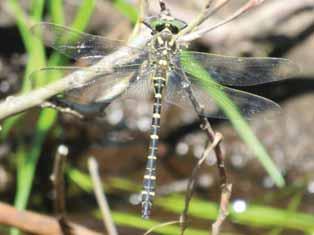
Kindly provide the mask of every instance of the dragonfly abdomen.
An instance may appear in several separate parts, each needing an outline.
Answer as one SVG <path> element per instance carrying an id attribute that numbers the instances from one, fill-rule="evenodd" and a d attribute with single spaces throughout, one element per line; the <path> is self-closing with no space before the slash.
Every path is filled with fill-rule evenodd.
<path id="1" fill-rule="evenodd" d="M 148 154 L 145 173 L 143 186 L 144 188 L 142 192 L 142 218 L 149 218 L 153 200 L 155 195 L 156 177 L 156 170 L 157 156 L 159 135 L 160 125 L 160 118 L 162 102 L 162 91 L 166 84 L 166 76 L 157 76 L 153 78 L 154 91 L 154 100 L 152 120 L 149 149 Z M 158 73 L 155 74 L 158 75 Z"/>

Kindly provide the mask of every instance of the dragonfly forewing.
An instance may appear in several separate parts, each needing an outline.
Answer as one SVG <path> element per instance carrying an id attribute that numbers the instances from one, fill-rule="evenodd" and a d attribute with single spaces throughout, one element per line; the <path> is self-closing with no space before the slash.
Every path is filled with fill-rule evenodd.
<path id="1" fill-rule="evenodd" d="M 47 46 L 52 48 L 56 50 L 60 53 L 70 58 L 77 60 L 79 59 L 84 61 L 84 63 L 91 65 L 103 58 L 105 56 L 117 50 L 122 47 L 126 47 L 127 46 L 125 41 L 114 40 L 110 39 L 104 37 L 81 32 L 59 25 L 44 22 L 44 23 L 37 24 L 32 27 L 31 30 L 33 34 L 42 39 Z M 139 48 L 133 47 L 128 47 L 130 50 L 130 56 L 143 55 L 144 50 Z"/>

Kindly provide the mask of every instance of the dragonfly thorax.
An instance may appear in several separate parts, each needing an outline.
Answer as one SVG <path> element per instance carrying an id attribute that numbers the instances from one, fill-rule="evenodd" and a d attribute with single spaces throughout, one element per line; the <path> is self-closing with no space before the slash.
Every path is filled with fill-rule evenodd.
<path id="1" fill-rule="evenodd" d="M 162 65 L 163 64 L 169 66 L 171 66 L 171 62 L 173 57 L 177 54 L 178 50 L 179 49 L 175 40 L 174 35 L 168 30 L 166 29 L 161 32 L 155 35 L 154 35 L 149 44 L 150 46 L 151 53 L 150 54 L 150 60 L 152 64 L 160 64 L 159 62 L 163 61 Z"/>

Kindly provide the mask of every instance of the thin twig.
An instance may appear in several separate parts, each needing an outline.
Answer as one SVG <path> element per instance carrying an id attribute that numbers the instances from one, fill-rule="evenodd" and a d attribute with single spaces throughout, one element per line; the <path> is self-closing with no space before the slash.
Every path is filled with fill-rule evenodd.
<path id="1" fill-rule="evenodd" d="M 211 26 L 202 28 L 193 32 L 183 36 L 178 39 L 181 42 L 189 42 L 201 37 L 205 34 L 221 26 L 230 22 L 254 7 L 264 2 L 264 0 L 249 0 L 248 2 L 239 9 L 233 14 L 226 19 Z"/>
<path id="2" fill-rule="evenodd" d="M 212 143 L 217 161 L 217 165 L 219 173 L 220 179 L 220 185 L 222 190 L 220 206 L 219 214 L 216 221 L 213 226 L 213 231 L 218 232 L 219 233 L 222 223 L 227 216 L 230 194 L 231 196 L 231 184 L 228 183 L 227 178 L 226 170 L 224 165 L 224 161 L 223 154 L 220 143 L 222 136 L 220 133 L 215 133 L 212 128 L 207 118 L 203 114 L 203 106 L 199 103 L 192 90 L 191 86 L 187 86 L 184 88 L 188 94 L 192 104 L 201 121 L 201 127 L 206 133 L 209 141 L 208 144 Z M 180 218 L 181 224 L 181 235 L 183 235 L 185 230 L 187 226 L 187 214 L 189 203 L 191 199 L 194 190 L 195 180 L 194 178 L 194 182 L 189 183 L 187 189 L 185 201 L 185 207 L 182 214 Z M 186 75 L 182 71 L 181 78 L 187 82 L 188 82 Z M 193 174 L 197 174 L 193 172 L 200 165 L 197 164 L 192 173 L 191 180 L 195 177 Z M 206 151 L 205 151 L 201 160 L 202 160 Z"/>
<path id="3" fill-rule="evenodd" d="M 95 159 L 93 158 L 89 158 L 88 161 L 89 171 L 92 179 L 94 192 L 99 206 L 101 211 L 104 225 L 109 235 L 118 235 L 118 233 L 114 223 L 112 219 L 110 209 L 104 193 L 103 194 L 103 190 L 98 170 L 98 165 Z"/>
<path id="4" fill-rule="evenodd" d="M 194 192 L 195 184 L 198 174 L 199 170 L 206 159 L 212 150 L 215 149 L 222 139 L 222 135 L 220 133 L 216 133 L 213 141 L 208 141 L 208 142 L 207 146 L 200 159 L 197 163 L 193 170 L 190 178 L 188 184 L 185 196 L 185 204 L 184 209 L 180 217 L 181 227 L 181 235 L 183 235 L 185 230 L 187 227 L 187 222 L 189 205 L 192 198 Z"/>
<path id="5" fill-rule="evenodd" d="M 232 184 L 228 183 L 228 181 L 226 171 L 224 164 L 224 160 L 222 150 L 220 144 L 221 143 L 218 143 L 214 150 L 215 150 L 215 154 L 217 162 L 217 165 L 219 173 L 220 179 L 221 195 L 219 212 L 217 218 L 215 222 L 212 226 L 212 234 L 214 235 L 218 235 L 220 231 L 221 226 L 228 214 L 228 208 L 231 195 L 232 188 Z M 208 120 L 208 119 L 203 117 L 203 122 L 201 126 L 202 129 L 205 130 L 210 141 L 214 141 L 215 139 L 215 134 Z"/>
<path id="6" fill-rule="evenodd" d="M 152 227 L 143 234 L 143 235 L 147 235 L 154 231 L 154 230 L 164 227 L 171 225 L 180 223 L 180 221 L 168 221 L 170 222 L 166 222 L 161 224 L 156 225 Z"/>
<path id="7" fill-rule="evenodd" d="M 65 145 L 60 145 L 57 150 L 57 152 L 54 161 L 53 173 L 51 174 L 50 179 L 52 182 L 54 187 L 55 201 L 54 206 L 55 214 L 59 216 L 59 215 L 63 216 L 65 212 L 65 203 L 64 184 L 64 180 L 63 176 L 64 172 L 66 157 L 68 154 L 68 149 Z"/>
<path id="8" fill-rule="evenodd" d="M 53 172 L 50 178 L 53 184 L 55 198 L 54 199 L 54 212 L 59 223 L 61 229 L 64 235 L 71 235 L 72 233 L 70 226 L 69 226 L 65 216 L 65 196 L 64 177 L 64 173 L 66 157 L 68 154 L 68 149 L 65 145 L 60 145 L 57 150 L 56 157 L 55 155 L 54 163 Z"/>
<path id="9" fill-rule="evenodd" d="M 217 12 L 220 9 L 227 3 L 231 0 L 220 0 L 212 7 L 214 8 L 209 8 L 213 5 L 213 1 L 215 0 L 207 0 L 209 1 L 205 4 L 203 9 L 201 13 L 189 24 L 187 28 L 183 29 L 178 35 L 178 37 L 190 33 L 191 31 L 195 31 L 198 26 L 199 26 L 211 16 Z"/>
<path id="10" fill-rule="evenodd" d="M 222 224 L 227 216 L 228 216 L 229 212 L 228 213 L 228 208 L 230 200 L 232 189 L 232 184 L 227 184 L 223 186 L 222 185 L 222 190 L 220 204 L 218 215 L 216 220 L 212 225 L 212 235 L 219 235 L 220 233 L 221 228 Z"/>

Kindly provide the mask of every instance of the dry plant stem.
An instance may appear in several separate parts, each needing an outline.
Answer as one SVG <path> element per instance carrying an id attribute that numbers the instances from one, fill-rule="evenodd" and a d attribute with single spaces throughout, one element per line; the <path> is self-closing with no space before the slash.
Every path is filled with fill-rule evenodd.
<path id="1" fill-rule="evenodd" d="M 59 223 L 54 217 L 51 217 L 37 213 L 26 211 L 20 211 L 15 208 L 14 207 L 4 203 L 0 203 L 0 225 L 14 227 L 27 233 L 38 235 L 64 235 L 60 228 Z M 69 222 L 68 225 L 71 228 L 72 234 L 79 235 L 101 235 L 101 234 L 74 223 Z"/>
<path id="2" fill-rule="evenodd" d="M 64 235 L 71 235 L 72 233 L 70 226 L 68 226 L 68 222 L 65 217 L 65 196 L 64 177 L 64 173 L 66 157 L 68 153 L 68 150 L 66 146 L 60 145 L 58 148 L 54 161 L 53 173 L 50 177 L 51 180 L 53 184 L 54 192 L 54 211 L 58 221 L 61 229 Z"/>
<path id="3" fill-rule="evenodd" d="M 110 235 L 118 235 L 118 233 L 112 218 L 109 206 L 104 193 L 103 194 L 103 190 L 98 170 L 98 166 L 96 160 L 93 158 L 89 158 L 88 161 L 89 171 L 92 179 L 94 192 L 97 200 L 98 205 L 99 205 L 102 216 L 103 222 L 107 232 Z"/>
<path id="4" fill-rule="evenodd" d="M 222 225 L 223 222 L 228 215 L 228 208 L 230 200 L 232 189 L 232 184 L 226 184 L 226 185 L 222 187 L 222 191 L 221 195 L 220 206 L 218 216 L 216 220 L 212 225 L 212 235 L 219 235 L 220 233 L 220 229 Z"/>
<path id="5" fill-rule="evenodd" d="M 229 200 L 231 193 L 231 184 L 228 184 L 226 170 L 225 170 L 223 154 L 220 144 L 223 136 L 219 133 L 215 133 L 212 128 L 207 118 L 203 115 L 203 108 L 194 95 L 192 90 L 190 86 L 187 86 L 185 89 L 188 93 L 191 101 L 195 110 L 198 114 L 201 121 L 202 122 L 201 127 L 206 133 L 209 140 L 208 145 L 200 160 L 196 166 L 193 170 L 192 175 L 190 179 L 188 184 L 187 189 L 185 200 L 185 207 L 182 214 L 180 218 L 181 226 L 181 235 L 183 235 L 185 230 L 187 226 L 187 216 L 188 208 L 194 189 L 197 172 L 200 166 L 207 156 L 212 149 L 209 147 L 213 146 L 213 147 L 217 161 L 217 165 L 219 172 L 221 182 L 220 183 L 222 190 L 220 205 L 219 213 L 216 222 L 213 224 L 212 231 L 216 232 L 215 235 L 218 235 L 222 224 L 228 213 Z M 187 79 L 184 73 L 182 73 L 182 78 Z"/>
<path id="6" fill-rule="evenodd" d="M 220 179 L 221 183 L 220 181 L 221 191 L 222 189 L 221 195 L 219 211 L 217 218 L 215 222 L 212 226 L 212 233 L 213 235 L 217 235 L 220 233 L 220 229 L 223 222 L 227 216 L 228 214 L 228 208 L 232 190 L 232 184 L 228 183 L 227 176 L 224 164 L 224 160 L 222 150 L 220 144 L 221 143 L 218 143 L 215 148 L 215 153 L 217 161 L 217 166 L 219 171 Z M 210 124 L 207 118 L 203 118 L 203 120 L 202 129 L 205 130 L 210 141 L 215 139 L 215 135 L 216 135 L 212 129 Z"/>
<path id="7" fill-rule="evenodd" d="M 154 226 L 144 233 L 143 235 L 147 235 L 149 234 L 155 230 L 166 226 L 180 223 L 180 221 L 170 221 L 168 222 L 159 224 Z"/>
<path id="8" fill-rule="evenodd" d="M 213 3 L 214 0 L 210 0 L 205 4 L 204 8 L 200 14 L 184 29 L 178 34 L 178 38 L 179 37 L 188 33 L 189 33 L 194 30 L 206 20 L 215 13 L 228 2 L 231 0 L 219 0 L 213 8 L 210 8 Z"/>
<path id="9" fill-rule="evenodd" d="M 250 0 L 233 14 L 226 19 L 211 26 L 202 28 L 198 30 L 183 36 L 180 39 L 179 37 L 179 41 L 184 42 L 189 42 L 194 40 L 203 36 L 210 31 L 211 31 L 221 26 L 230 22 L 243 14 L 254 7 L 262 3 L 265 0 Z"/>
<path id="10" fill-rule="evenodd" d="M 211 151 L 217 147 L 222 139 L 222 135 L 220 133 L 216 133 L 214 137 L 213 141 L 209 140 L 207 146 L 200 159 L 197 163 L 193 170 L 190 178 L 188 184 L 185 196 L 185 204 L 184 209 L 180 217 L 181 229 L 181 235 L 183 235 L 185 230 L 187 227 L 187 221 L 189 205 L 193 195 L 195 186 L 195 182 L 196 182 L 199 170 Z"/>

